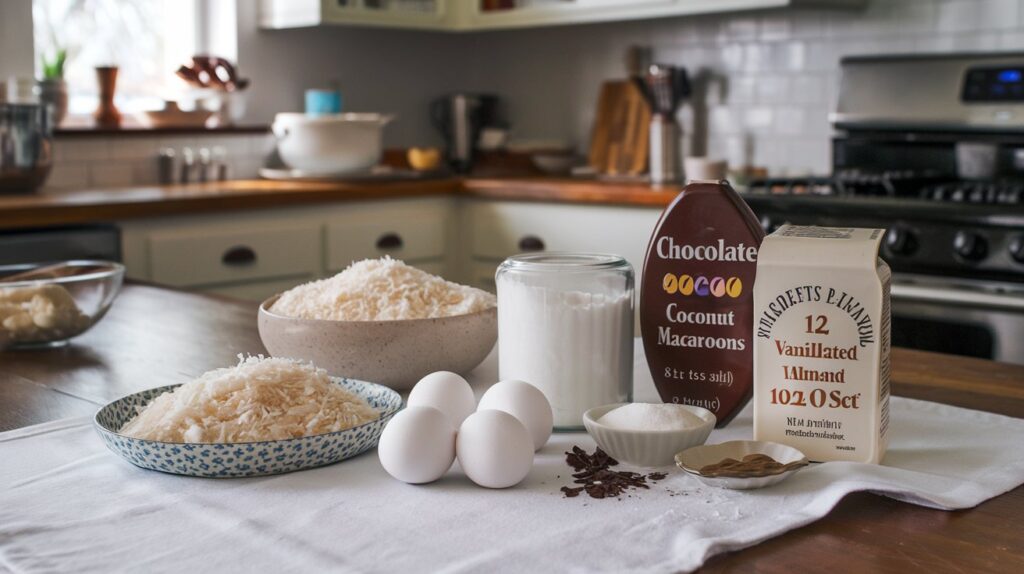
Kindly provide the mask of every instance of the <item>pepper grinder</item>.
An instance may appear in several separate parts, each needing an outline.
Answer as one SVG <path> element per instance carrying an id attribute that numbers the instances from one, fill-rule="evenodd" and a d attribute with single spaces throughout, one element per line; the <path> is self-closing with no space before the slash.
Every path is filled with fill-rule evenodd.
<path id="1" fill-rule="evenodd" d="M 652 114 L 649 133 L 650 173 L 651 182 L 655 184 L 673 183 L 680 179 L 680 150 L 681 130 L 676 120 L 676 112 L 680 103 L 690 96 L 690 82 L 685 68 L 658 64 L 651 64 L 643 76 L 633 79 L 652 109 Z"/>
<path id="2" fill-rule="evenodd" d="M 98 127 L 111 128 L 116 128 L 120 126 L 122 117 L 114 102 L 118 72 L 118 66 L 99 66 L 95 68 L 99 90 L 99 104 L 93 115 L 95 123 Z"/>

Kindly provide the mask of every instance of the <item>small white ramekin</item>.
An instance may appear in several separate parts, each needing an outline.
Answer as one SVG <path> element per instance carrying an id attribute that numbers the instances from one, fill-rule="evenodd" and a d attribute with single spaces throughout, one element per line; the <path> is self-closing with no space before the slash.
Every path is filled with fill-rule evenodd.
<path id="1" fill-rule="evenodd" d="M 685 449 L 705 443 L 716 423 L 716 416 L 707 409 L 688 405 L 673 405 L 687 410 L 704 420 L 703 424 L 689 429 L 665 431 L 626 430 L 610 427 L 597 422 L 604 414 L 627 403 L 617 403 L 592 408 L 584 413 L 583 420 L 585 428 L 601 449 L 621 462 L 641 467 L 660 467 L 674 465 L 675 455 Z"/>

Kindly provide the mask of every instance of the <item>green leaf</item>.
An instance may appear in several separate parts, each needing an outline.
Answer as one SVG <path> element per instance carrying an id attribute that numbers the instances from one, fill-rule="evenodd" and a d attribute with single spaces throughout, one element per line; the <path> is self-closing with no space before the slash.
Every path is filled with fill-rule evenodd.
<path id="1" fill-rule="evenodd" d="M 44 79 L 51 80 L 63 78 L 67 55 L 66 49 L 61 48 L 56 51 L 56 55 L 52 61 L 48 60 L 45 56 L 41 56 L 41 65 Z"/>

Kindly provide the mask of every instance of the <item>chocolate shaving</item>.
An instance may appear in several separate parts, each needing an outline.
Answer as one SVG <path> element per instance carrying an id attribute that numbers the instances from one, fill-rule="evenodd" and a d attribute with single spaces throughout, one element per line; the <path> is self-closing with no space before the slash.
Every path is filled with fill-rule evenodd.
<path id="1" fill-rule="evenodd" d="M 574 484 L 583 485 L 574 487 L 564 486 L 560 489 L 566 498 L 578 497 L 583 491 L 594 499 L 616 498 L 633 489 L 649 489 L 648 481 L 660 481 L 667 477 L 666 473 L 656 472 L 645 475 L 635 472 L 610 470 L 620 463 L 598 447 L 592 455 L 577 446 L 573 446 L 571 451 L 566 452 L 566 463 L 575 471 L 572 475 Z"/>
<path id="2" fill-rule="evenodd" d="M 564 486 L 559 489 L 563 492 L 566 498 L 570 498 L 578 496 L 584 489 L 583 487 L 576 487 L 576 488 Z"/>

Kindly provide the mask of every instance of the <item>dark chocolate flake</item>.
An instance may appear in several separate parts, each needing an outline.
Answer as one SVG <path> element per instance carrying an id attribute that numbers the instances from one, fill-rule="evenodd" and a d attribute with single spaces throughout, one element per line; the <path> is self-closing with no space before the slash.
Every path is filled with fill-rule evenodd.
<path id="1" fill-rule="evenodd" d="M 566 452 L 566 462 L 575 471 L 572 475 L 574 484 L 583 485 L 578 487 L 561 487 L 565 497 L 575 497 L 584 491 L 591 497 L 596 499 L 615 498 L 621 501 L 621 496 L 631 490 L 640 488 L 648 489 L 647 480 L 656 481 L 666 478 L 666 473 L 652 473 L 646 476 L 635 472 L 610 470 L 620 463 L 598 447 L 592 455 L 575 445 L 570 452 Z"/>

